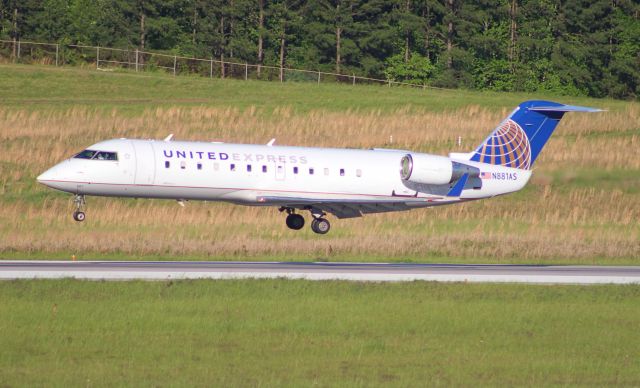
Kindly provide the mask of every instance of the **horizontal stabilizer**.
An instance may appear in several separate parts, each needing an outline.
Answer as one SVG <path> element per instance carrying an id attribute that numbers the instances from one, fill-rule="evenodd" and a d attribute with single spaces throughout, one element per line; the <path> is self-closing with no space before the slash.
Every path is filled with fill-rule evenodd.
<path id="1" fill-rule="evenodd" d="M 448 197 L 459 197 L 461 194 L 466 184 L 469 175 L 465 173 L 456 183 L 454 186 L 447 194 Z"/>
<path id="2" fill-rule="evenodd" d="M 532 111 L 545 112 L 600 112 L 604 110 L 600 109 L 587 107 L 567 105 L 561 105 L 557 106 L 534 106 L 527 108 Z"/>

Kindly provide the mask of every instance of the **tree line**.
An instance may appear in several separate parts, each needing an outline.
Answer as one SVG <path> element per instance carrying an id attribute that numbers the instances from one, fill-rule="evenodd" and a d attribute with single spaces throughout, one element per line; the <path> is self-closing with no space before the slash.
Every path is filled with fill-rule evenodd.
<path id="1" fill-rule="evenodd" d="M 153 50 L 187 56 L 243 61 L 256 64 L 326 71 L 450 88 L 458 87 L 483 90 L 538 92 L 543 91 L 572 95 L 586 95 L 596 97 L 637 98 L 640 94 L 640 3 L 636 0 L 357 0 L 5 0 L 0 0 L 0 38 L 10 40 L 31 40 Z"/>

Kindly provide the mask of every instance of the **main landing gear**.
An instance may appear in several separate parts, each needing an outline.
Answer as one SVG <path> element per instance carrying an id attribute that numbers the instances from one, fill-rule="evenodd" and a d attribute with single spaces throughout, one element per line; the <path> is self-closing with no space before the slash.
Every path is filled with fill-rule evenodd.
<path id="1" fill-rule="evenodd" d="M 85 215 L 84 211 L 83 211 L 86 204 L 84 195 L 76 194 L 74 198 L 74 204 L 76 208 L 76 209 L 73 214 L 73 217 L 75 221 L 81 222 L 85 220 Z"/>
<path id="2" fill-rule="evenodd" d="M 295 230 L 299 230 L 303 228 L 305 223 L 304 217 L 300 214 L 290 213 L 286 218 L 286 225 L 291 229 Z"/>
<path id="3" fill-rule="evenodd" d="M 330 224 L 328 220 L 322 217 L 327 215 L 323 212 L 319 212 L 311 209 L 313 220 L 311 223 L 311 227 L 312 231 L 318 234 L 325 234 L 329 232 L 330 228 Z M 290 208 L 284 208 L 284 207 L 279 210 L 282 211 L 286 211 L 288 214 L 286 218 L 286 225 L 291 229 L 295 230 L 299 230 L 303 228 L 305 223 L 304 217 L 302 215 L 294 213 L 294 209 Z"/>
<path id="4" fill-rule="evenodd" d="M 324 218 L 318 217 L 320 218 L 314 218 L 314 219 L 311 224 L 311 228 L 315 233 L 320 234 L 327 234 L 330 229 L 330 224 L 328 220 Z"/>

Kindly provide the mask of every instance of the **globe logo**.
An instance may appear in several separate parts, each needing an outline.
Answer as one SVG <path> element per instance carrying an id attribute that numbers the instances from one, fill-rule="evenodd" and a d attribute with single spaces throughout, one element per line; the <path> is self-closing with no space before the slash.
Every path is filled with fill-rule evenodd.
<path id="1" fill-rule="evenodd" d="M 510 119 L 502 123 L 476 152 L 480 162 L 496 165 L 529 170 L 531 165 L 531 151 L 529 141 L 525 133 L 517 123 Z"/>

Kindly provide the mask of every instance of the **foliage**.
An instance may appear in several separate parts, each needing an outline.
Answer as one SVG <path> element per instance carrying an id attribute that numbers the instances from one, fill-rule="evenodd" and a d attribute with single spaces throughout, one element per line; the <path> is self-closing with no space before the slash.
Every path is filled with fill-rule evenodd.
<path id="1" fill-rule="evenodd" d="M 428 84 L 430 79 L 436 68 L 431 63 L 429 59 L 418 54 L 412 54 L 407 62 L 400 53 L 387 59 L 385 73 L 386 78 L 390 80 L 407 82 L 422 85 Z"/>
<path id="2" fill-rule="evenodd" d="M 264 0 L 260 1 L 242 0 L 96 0 L 0 0 L 0 38 L 47 41 L 168 51 L 187 56 L 234 58 L 242 62 L 288 66 L 381 78 L 386 77 L 419 84 L 428 83 L 438 86 L 513 91 L 551 91 L 573 95 L 578 94 L 596 97 L 637 98 L 640 88 L 640 3 L 630 0 L 604 0 L 565 2 L 558 0 L 488 0 L 469 2 L 458 0 Z"/>

